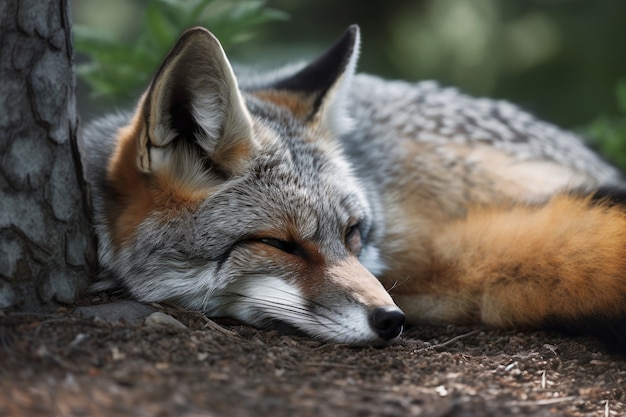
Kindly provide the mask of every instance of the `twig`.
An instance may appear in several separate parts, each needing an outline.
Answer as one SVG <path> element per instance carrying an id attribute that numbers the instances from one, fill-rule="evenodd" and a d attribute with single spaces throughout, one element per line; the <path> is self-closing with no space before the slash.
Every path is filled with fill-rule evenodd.
<path id="1" fill-rule="evenodd" d="M 239 340 L 243 339 L 238 334 L 220 325 L 214 321 L 203 315 L 201 316 L 205 323 L 204 327 L 217 332 L 228 337 Z"/>
<path id="2" fill-rule="evenodd" d="M 482 330 L 474 330 L 467 333 L 459 335 L 445 342 L 438 344 L 433 345 L 417 350 L 416 353 L 419 353 L 439 348 L 448 346 L 464 338 L 471 336 L 480 332 Z"/>
<path id="3" fill-rule="evenodd" d="M 533 401 L 529 400 L 530 401 L 510 401 L 505 404 L 508 406 L 540 406 L 551 405 L 574 400 L 578 397 L 572 396 L 566 396 L 568 397 L 563 397 L 546 399 Z"/>
<path id="4" fill-rule="evenodd" d="M 330 367 L 334 368 L 355 369 L 360 369 L 361 367 L 357 365 L 352 365 L 339 363 L 323 362 L 305 362 L 301 365 L 315 367 Z"/>

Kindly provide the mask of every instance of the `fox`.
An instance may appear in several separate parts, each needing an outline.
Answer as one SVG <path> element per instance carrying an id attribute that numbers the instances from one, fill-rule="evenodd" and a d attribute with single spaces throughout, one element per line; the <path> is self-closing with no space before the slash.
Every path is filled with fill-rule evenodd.
<path id="1" fill-rule="evenodd" d="M 354 24 L 328 49 L 310 62 L 263 71 L 232 66 L 217 38 L 205 28 L 195 27 L 184 32 L 161 64 L 134 110 L 110 114 L 94 121 L 84 129 L 84 170 L 91 192 L 101 274 L 141 302 L 169 302 L 216 317 L 229 317 L 259 328 L 299 333 L 329 343 L 384 346 L 398 339 L 408 324 L 486 325 L 497 328 L 556 329 L 597 336 L 615 346 L 626 348 L 626 201 L 622 173 L 593 152 L 578 135 L 540 120 L 508 101 L 472 97 L 432 81 L 395 81 L 356 72 L 360 43 L 360 29 Z"/>

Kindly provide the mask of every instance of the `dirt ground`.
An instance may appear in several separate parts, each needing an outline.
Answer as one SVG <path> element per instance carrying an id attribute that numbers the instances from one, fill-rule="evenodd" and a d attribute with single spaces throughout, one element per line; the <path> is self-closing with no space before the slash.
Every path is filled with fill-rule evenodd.
<path id="1" fill-rule="evenodd" d="M 592 340 L 557 336 L 539 332 L 522 333 L 458 327 L 417 327 L 408 330 L 399 342 L 385 348 L 362 348 L 325 344 L 298 337 L 257 330 L 234 322 L 208 320 L 204 316 L 163 307 L 154 308 L 122 300 L 100 306 L 63 309 L 54 314 L 0 313 L 0 416 L 223 416 L 227 417 L 248 416 L 408 416 L 451 417 L 523 415 L 542 416 L 626 416 L 626 358 L 610 354 Z"/>

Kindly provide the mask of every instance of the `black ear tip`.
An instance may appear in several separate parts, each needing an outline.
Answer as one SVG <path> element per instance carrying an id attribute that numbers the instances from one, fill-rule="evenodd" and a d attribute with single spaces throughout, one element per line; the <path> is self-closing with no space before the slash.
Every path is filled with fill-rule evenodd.
<path id="1" fill-rule="evenodd" d="M 326 53 L 328 55 L 335 53 L 343 56 L 347 60 L 349 60 L 350 56 L 358 49 L 360 41 L 360 27 L 356 24 L 351 24 L 346 30 L 340 38 L 336 41 L 334 45 L 329 48 Z M 344 64 L 348 62 L 346 61 Z"/>
<path id="2" fill-rule="evenodd" d="M 360 32 L 360 28 L 358 24 L 353 24 L 349 26 L 346 31 L 347 32 L 351 34 L 356 35 Z"/>
<path id="3" fill-rule="evenodd" d="M 356 24 L 351 24 L 346 30 L 343 37 L 348 38 L 353 42 L 356 42 L 360 35 L 360 27 Z"/>

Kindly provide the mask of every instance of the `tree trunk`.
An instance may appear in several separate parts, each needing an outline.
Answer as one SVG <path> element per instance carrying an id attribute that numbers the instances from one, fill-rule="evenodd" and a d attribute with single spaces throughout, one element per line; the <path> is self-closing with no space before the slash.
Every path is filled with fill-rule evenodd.
<path id="1" fill-rule="evenodd" d="M 72 42 L 68 0 L 0 0 L 0 308 L 15 307 L 24 310 L 48 309 L 62 303 L 74 303 L 79 291 L 88 285 L 93 271 L 95 247 L 83 191 L 85 187 L 76 142 L 78 118 L 76 108 Z"/>

